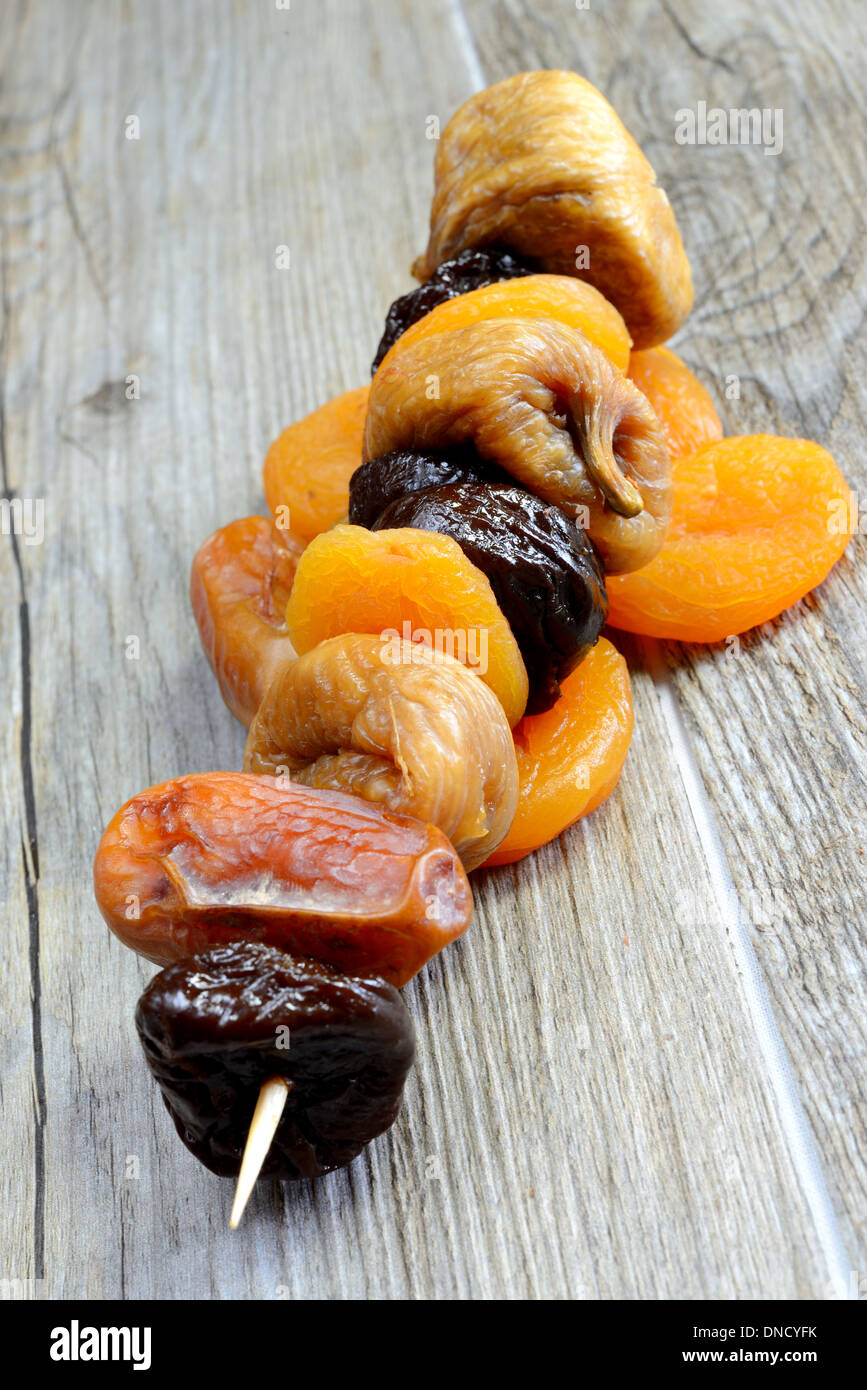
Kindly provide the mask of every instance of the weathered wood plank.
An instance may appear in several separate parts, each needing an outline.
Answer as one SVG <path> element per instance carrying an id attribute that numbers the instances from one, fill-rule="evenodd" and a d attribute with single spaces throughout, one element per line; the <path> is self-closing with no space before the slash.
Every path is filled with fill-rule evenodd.
<path id="1" fill-rule="evenodd" d="M 697 303 L 676 344 L 716 398 L 728 434 L 770 432 L 817 439 L 831 449 L 862 502 L 867 492 L 867 465 L 861 445 L 867 420 L 867 376 L 861 339 L 867 301 L 864 246 L 867 151 L 852 132 L 853 99 L 862 82 L 864 48 L 856 7 L 816 5 L 796 13 L 784 5 L 712 9 L 692 0 L 673 6 L 649 1 L 628 6 L 628 37 L 617 42 L 606 6 L 580 11 L 551 1 L 506 7 L 500 15 L 472 0 L 466 7 L 472 36 L 489 74 L 503 77 L 517 65 L 574 66 L 600 86 L 638 137 L 673 202 L 693 266 Z M 867 593 L 864 582 L 864 536 L 856 535 L 830 580 L 809 600 L 741 645 L 742 659 L 731 661 L 725 651 L 669 646 L 670 677 L 688 719 L 692 744 L 723 839 L 729 866 L 797 1076 L 853 1262 L 862 1270 L 867 1246 L 863 1137 L 867 1129 L 863 1083 L 865 1056 L 863 858 L 867 817 L 863 748 Z M 678 145 L 674 137 L 677 110 L 710 107 L 782 110 L 782 152 L 768 156 L 759 148 Z M 739 398 L 725 394 L 731 376 L 738 377 Z M 717 906 L 700 910 L 720 921 Z"/>
<path id="2" fill-rule="evenodd" d="M 709 898 L 716 886 L 683 786 L 665 703 L 634 648 L 637 735 L 622 784 L 607 807 L 526 865 L 483 877 L 472 933 L 406 990 L 419 1030 L 420 1058 L 399 1126 L 349 1170 L 315 1186 L 263 1190 L 236 1236 L 226 1230 L 231 1192 L 183 1153 L 145 1071 L 132 1030 L 133 1003 L 150 969 L 108 939 L 91 901 L 87 865 L 103 823 L 139 787 L 184 770 L 239 765 L 243 735 L 224 710 L 198 650 L 185 592 L 190 556 L 211 528 L 261 505 L 259 466 L 267 442 L 287 420 L 364 377 L 386 303 L 409 284 L 406 268 L 423 232 L 430 187 L 429 113 L 443 118 L 485 77 L 543 62 L 536 18 L 506 5 L 502 42 L 467 48 L 467 23 L 453 5 L 296 4 L 286 13 L 259 6 L 23 6 L 2 51 L 16 185 L 4 240 L 6 437 L 11 486 L 47 498 L 46 544 L 24 566 L 33 646 L 32 762 L 39 836 L 41 1037 L 46 1073 L 44 1276 L 51 1295 L 176 1297 L 823 1297 L 841 1264 L 793 1150 L 778 1079 L 769 1073 L 755 1012 L 723 925 L 682 922 L 681 884 Z M 33 1271 L 34 1127 L 22 1122 L 9 1163 L 20 1178 L 11 1249 Z M 32 1059 L 27 974 L 6 976 L 18 1010 L 3 1077 L 20 1101 Z M 636 40 L 608 19 L 604 38 L 617 58 L 612 97 L 638 131 L 643 127 L 619 89 Z M 23 825 L 17 723 L 1 786 L 12 824 Z M 23 871 L 11 853 L 8 865 L 17 942 L 28 939 Z M 647 49 L 646 95 L 672 62 L 670 45 Z M 140 115 L 140 140 L 124 139 L 124 119 Z M 275 269 L 274 249 L 290 246 L 291 270 Z M 125 399 L 128 376 L 140 378 L 140 400 Z M 125 658 L 127 637 L 140 638 L 139 659 Z M 468 8 L 471 30 L 490 17 Z"/>

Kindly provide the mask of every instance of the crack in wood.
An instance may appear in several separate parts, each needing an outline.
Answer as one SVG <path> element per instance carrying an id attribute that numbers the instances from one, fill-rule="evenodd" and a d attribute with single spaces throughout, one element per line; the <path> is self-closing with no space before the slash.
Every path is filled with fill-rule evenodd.
<path id="1" fill-rule="evenodd" d="M 25 833 L 21 838 L 22 859 L 28 914 L 28 938 L 30 981 L 30 1007 L 33 1060 L 34 1148 L 34 1212 L 33 1235 L 34 1279 L 44 1279 L 45 1225 L 44 1217 L 46 1089 L 44 1067 L 41 1004 L 39 868 L 38 835 L 32 759 L 32 724 L 30 614 L 25 579 L 18 538 L 13 528 L 9 534 L 19 590 L 19 625 L 22 711 L 19 744 L 20 769 L 25 809 Z M 3 327 L 0 339 L 0 472 L 4 496 L 9 499 L 14 494 L 10 484 L 6 443 L 6 413 L 5 390 L 8 341 L 9 308 L 6 284 L 5 260 L 6 246 L 4 237 L 2 245 L 2 297 Z"/>

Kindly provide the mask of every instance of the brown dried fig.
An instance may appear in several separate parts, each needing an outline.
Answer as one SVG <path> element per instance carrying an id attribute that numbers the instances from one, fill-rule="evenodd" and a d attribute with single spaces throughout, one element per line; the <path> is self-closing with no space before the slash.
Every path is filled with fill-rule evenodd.
<path id="1" fill-rule="evenodd" d="M 422 644 L 364 634 L 349 634 L 323 641 L 279 674 L 268 690 L 250 730 L 244 760 L 245 771 L 264 774 L 285 773 L 297 784 L 347 792 L 435 825 L 448 836 L 468 870 L 482 862 L 505 837 L 517 808 L 518 776 L 513 741 L 501 704 L 485 683 L 459 662 Z"/>
<path id="2" fill-rule="evenodd" d="M 585 525 L 609 573 L 622 573 L 642 567 L 659 551 L 666 534 L 671 508 L 670 465 L 663 431 L 646 397 L 580 331 L 550 318 L 488 320 L 405 344 L 398 339 L 373 381 L 364 440 L 364 459 L 377 458 L 395 449 L 434 450 L 471 442 L 482 459 L 502 467 L 533 493 L 571 513 Z"/>
<path id="3" fill-rule="evenodd" d="M 656 182 L 653 169 L 608 102 L 588 81 L 570 71 L 538 71 L 515 75 L 471 97 L 449 121 L 437 146 L 429 247 L 411 269 L 424 282 L 441 263 L 469 247 L 496 246 L 509 249 L 543 270 L 589 280 L 621 311 L 637 348 L 649 347 L 670 337 L 688 315 L 694 298 L 689 266 L 670 203 Z"/>

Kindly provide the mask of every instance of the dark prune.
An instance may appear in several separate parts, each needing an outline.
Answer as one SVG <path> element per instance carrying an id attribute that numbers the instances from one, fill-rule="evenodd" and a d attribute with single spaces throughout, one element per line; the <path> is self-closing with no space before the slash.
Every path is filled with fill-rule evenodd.
<path id="1" fill-rule="evenodd" d="M 389 349 L 407 329 L 441 303 L 491 283 L 518 278 L 534 273 L 534 267 L 511 252 L 495 248 L 465 250 L 454 258 L 441 263 L 425 283 L 395 300 L 388 310 L 385 327 L 371 370 L 373 375 Z"/>
<path id="2" fill-rule="evenodd" d="M 471 444 L 443 451 L 423 453 L 403 449 L 395 450 L 364 463 L 352 474 L 349 490 L 349 523 L 375 530 L 375 523 L 387 506 L 405 496 L 432 488 L 465 482 L 487 482 L 516 487 L 515 479 L 496 465 L 482 460 Z"/>
<path id="3" fill-rule="evenodd" d="M 539 713 L 552 707 L 560 695 L 560 683 L 580 662 L 595 643 L 607 617 L 608 602 L 601 562 L 592 541 L 578 524 L 558 508 L 519 488 L 464 482 L 427 490 L 390 503 L 372 529 L 411 527 L 452 536 L 472 562 L 484 572 L 519 645 L 531 683 L 526 713 Z"/>
<path id="4" fill-rule="evenodd" d="M 368 1142 L 387 1130 L 399 1112 L 404 1081 L 415 1055 L 412 1019 L 395 988 L 379 979 L 346 976 L 326 965 L 252 942 L 218 946 L 164 969 L 148 984 L 137 1005 L 136 1024 L 146 1057 L 183 1142 L 204 1165 L 221 1176 L 237 1176 L 261 1082 L 278 1075 L 291 1081 L 288 1099 L 260 1176 L 290 1179 L 317 1177 L 351 1162 Z"/>

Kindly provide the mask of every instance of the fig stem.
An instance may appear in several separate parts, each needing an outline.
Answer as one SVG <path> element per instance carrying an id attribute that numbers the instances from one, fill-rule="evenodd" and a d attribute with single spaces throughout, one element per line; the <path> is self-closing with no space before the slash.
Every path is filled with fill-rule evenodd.
<path id="1" fill-rule="evenodd" d="M 232 1230 L 237 1228 L 271 1145 L 291 1088 L 291 1082 L 281 1076 L 272 1076 L 262 1083 L 248 1134 L 241 1165 L 229 1224 Z"/>
<path id="2" fill-rule="evenodd" d="M 633 517 L 644 511 L 644 502 L 640 491 L 623 473 L 617 463 L 612 451 L 610 455 L 600 450 L 588 449 L 587 468 L 612 510 L 624 517 Z"/>

